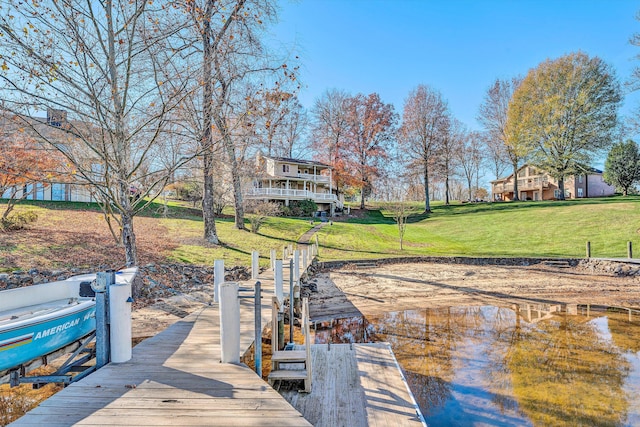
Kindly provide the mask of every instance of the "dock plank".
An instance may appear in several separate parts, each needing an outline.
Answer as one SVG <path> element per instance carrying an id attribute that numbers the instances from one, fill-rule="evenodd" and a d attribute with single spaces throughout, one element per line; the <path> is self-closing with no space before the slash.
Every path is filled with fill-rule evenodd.
<path id="1" fill-rule="evenodd" d="M 361 427 L 368 426 L 423 426 L 422 422 L 415 409 L 412 399 L 399 371 L 394 357 L 388 344 L 384 343 L 373 344 L 322 344 L 312 345 L 313 383 L 312 393 L 307 394 L 299 393 L 293 389 L 279 392 L 316 427 L 341 426 Z"/>

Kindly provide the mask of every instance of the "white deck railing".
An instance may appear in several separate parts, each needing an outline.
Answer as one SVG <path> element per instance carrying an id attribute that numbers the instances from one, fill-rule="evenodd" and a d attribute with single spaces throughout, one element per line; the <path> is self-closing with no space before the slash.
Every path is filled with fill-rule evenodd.
<path id="1" fill-rule="evenodd" d="M 248 191 L 247 196 L 250 197 L 265 197 L 280 198 L 309 199 L 316 201 L 325 201 L 329 202 L 333 201 L 337 201 L 337 197 L 333 194 L 327 193 L 316 193 L 305 190 L 284 189 L 276 188 L 253 188 Z"/>

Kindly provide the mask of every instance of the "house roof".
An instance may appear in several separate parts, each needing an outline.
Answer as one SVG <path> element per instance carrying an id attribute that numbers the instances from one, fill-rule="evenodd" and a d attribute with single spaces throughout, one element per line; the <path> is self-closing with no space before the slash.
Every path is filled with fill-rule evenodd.
<path id="1" fill-rule="evenodd" d="M 267 156 L 263 156 L 263 157 L 274 160 L 279 162 L 290 163 L 309 166 L 320 166 L 320 167 L 332 169 L 332 166 L 317 161 L 300 159 L 289 158 L 281 157 Z"/>

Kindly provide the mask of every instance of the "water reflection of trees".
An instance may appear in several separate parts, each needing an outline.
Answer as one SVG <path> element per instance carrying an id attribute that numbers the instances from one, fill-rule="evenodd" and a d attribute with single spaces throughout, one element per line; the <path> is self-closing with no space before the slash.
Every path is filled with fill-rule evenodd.
<path id="1" fill-rule="evenodd" d="M 422 411 L 427 415 L 445 404 L 451 396 L 451 386 L 456 367 L 454 355 L 458 344 L 465 336 L 477 330 L 477 326 L 482 323 L 482 314 L 478 307 L 427 309 L 388 313 L 378 318 L 372 318 L 370 323 L 375 324 L 375 337 L 377 341 L 387 341 L 392 345 L 412 391 Z"/>
<path id="2" fill-rule="evenodd" d="M 622 351 L 634 353 L 640 352 L 640 319 L 637 313 L 633 316 L 632 321 L 630 322 L 627 313 L 615 313 L 607 312 L 609 329 L 612 336 L 613 343 Z"/>
<path id="3" fill-rule="evenodd" d="M 520 410 L 536 425 L 569 425 L 614 426 L 624 423 L 628 407 L 628 403 L 623 389 L 624 381 L 629 372 L 630 366 L 619 350 L 601 337 L 595 324 L 580 316 L 563 316 L 524 327 L 514 327 L 514 334 L 505 352 L 503 366 L 510 374 L 514 395 L 518 402 Z"/>
<path id="4" fill-rule="evenodd" d="M 617 348 L 601 337 L 596 326 L 580 316 L 558 316 L 533 324 L 526 322 L 511 309 L 494 307 L 456 307 L 388 313 L 370 320 L 376 341 L 387 341 L 392 345 L 418 403 L 427 417 L 435 412 L 451 398 L 455 373 L 468 363 L 469 348 L 480 348 L 487 358 L 487 368 L 482 374 L 485 378 L 479 379 L 492 395 L 492 401 L 500 412 L 515 411 L 527 417 L 535 425 L 573 425 L 610 426 L 624 424 L 628 403 L 622 386 L 631 366 L 618 349 L 637 348 L 640 336 L 640 329 L 611 331 Z"/>

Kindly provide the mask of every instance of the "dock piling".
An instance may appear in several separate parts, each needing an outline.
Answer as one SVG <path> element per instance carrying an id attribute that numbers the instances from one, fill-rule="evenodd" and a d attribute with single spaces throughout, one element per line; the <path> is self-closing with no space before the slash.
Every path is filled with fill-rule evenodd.
<path id="1" fill-rule="evenodd" d="M 225 282 L 220 285 L 220 305 L 219 309 L 220 319 L 220 335 L 221 357 L 221 362 L 238 364 L 240 360 L 240 309 L 238 295 L 238 290 L 239 286 L 237 282 Z"/>

